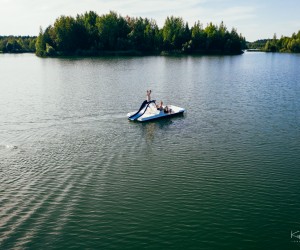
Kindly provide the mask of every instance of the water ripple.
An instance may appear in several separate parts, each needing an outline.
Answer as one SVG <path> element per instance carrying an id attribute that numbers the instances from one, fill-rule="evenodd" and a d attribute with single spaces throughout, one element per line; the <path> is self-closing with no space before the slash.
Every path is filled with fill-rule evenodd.
<path id="1" fill-rule="evenodd" d="M 5 104 L 6 109 L 0 113 L 0 171 L 0 248 L 7 249 L 81 248 L 100 249 L 164 248 L 210 249 L 235 248 L 264 249 L 287 248 L 290 230 L 299 230 L 297 215 L 299 204 L 300 120 L 299 85 L 294 83 L 300 82 L 298 67 L 290 67 L 289 63 L 282 64 L 281 60 L 291 59 L 294 65 L 299 65 L 299 58 L 292 55 L 272 55 L 259 53 L 237 57 L 197 57 L 175 58 L 156 57 L 112 59 L 40 59 L 26 55 L 17 59 L 15 67 L 22 76 L 24 61 L 33 66 L 36 72 L 41 72 L 34 81 L 19 81 L 6 79 L 0 83 L 0 105 Z M 166 103 L 175 102 L 189 110 L 185 116 L 142 124 L 127 122 L 126 113 L 137 107 L 149 82 L 153 82 L 155 98 L 162 98 Z M 274 62 L 281 65 L 273 78 Z"/>

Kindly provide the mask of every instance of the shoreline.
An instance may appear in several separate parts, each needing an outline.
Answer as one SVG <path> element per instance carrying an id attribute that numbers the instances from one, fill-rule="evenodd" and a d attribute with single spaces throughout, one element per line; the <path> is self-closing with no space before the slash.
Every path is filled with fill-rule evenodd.
<path id="1" fill-rule="evenodd" d="M 173 51 L 156 51 L 146 52 L 135 50 L 121 51 L 123 50 L 115 51 L 87 51 L 79 50 L 75 52 L 57 52 L 53 55 L 39 56 L 37 57 L 46 58 L 50 58 L 73 57 L 83 57 L 81 58 L 88 57 L 120 57 L 133 56 L 137 57 L 150 56 L 190 56 L 188 55 L 203 56 L 211 55 L 218 56 L 227 56 L 240 55 L 244 53 L 244 51 L 233 52 L 227 51 L 214 50 L 208 51 L 203 50 L 191 51 L 188 52 L 175 50 Z M 6 52 L 0 51 L 0 54 L 24 54 L 30 53 L 35 54 L 35 52 L 29 51 L 24 51 Z"/>

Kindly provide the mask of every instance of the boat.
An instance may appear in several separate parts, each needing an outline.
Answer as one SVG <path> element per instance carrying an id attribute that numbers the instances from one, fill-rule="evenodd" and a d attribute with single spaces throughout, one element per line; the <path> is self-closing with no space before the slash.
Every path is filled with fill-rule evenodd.
<path id="1" fill-rule="evenodd" d="M 162 110 L 157 109 L 157 107 L 155 103 L 155 100 L 149 101 L 145 100 L 140 107 L 138 111 L 128 113 L 127 116 L 130 121 L 137 121 L 142 122 L 169 117 L 180 115 L 182 115 L 185 111 L 185 109 L 174 105 L 167 105 L 168 111 L 167 113 L 163 110 L 167 107 L 165 106 L 164 105 Z"/>

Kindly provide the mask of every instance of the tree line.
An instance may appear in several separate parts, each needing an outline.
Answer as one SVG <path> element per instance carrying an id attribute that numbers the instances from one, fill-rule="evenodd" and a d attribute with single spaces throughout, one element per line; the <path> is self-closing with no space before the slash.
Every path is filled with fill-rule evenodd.
<path id="1" fill-rule="evenodd" d="M 263 51 L 266 44 L 269 39 L 260 39 L 258 40 L 257 40 L 253 42 L 248 42 L 246 43 L 247 49 L 254 50 L 258 50 Z"/>
<path id="2" fill-rule="evenodd" d="M 188 24 L 184 22 L 182 18 L 172 16 L 166 18 L 163 28 L 159 28 L 155 20 L 146 18 L 140 18 L 124 17 L 112 11 L 107 14 L 99 16 L 96 12 L 90 11 L 75 17 L 69 16 L 61 16 L 55 20 L 54 24 L 49 26 L 44 30 L 40 29 L 36 42 L 36 55 L 41 56 L 70 55 L 76 54 L 80 55 L 92 54 L 96 55 L 106 51 L 137 51 L 143 53 L 159 53 L 163 51 L 177 51 L 181 53 L 205 53 L 238 54 L 245 46 L 246 42 L 244 37 L 233 28 L 230 32 L 226 27 L 223 22 L 219 25 L 215 25 L 210 23 L 204 28 L 202 24 L 198 21 L 190 28 Z"/>
<path id="3" fill-rule="evenodd" d="M 35 52 L 36 38 L 37 37 L 23 36 L 0 36 L 0 52 L 7 53 L 18 53 L 31 52 Z"/>
<path id="4" fill-rule="evenodd" d="M 281 36 L 282 37 L 278 40 L 276 35 L 275 33 L 272 39 L 270 39 L 258 40 L 252 43 L 247 43 L 248 48 L 251 49 L 256 49 L 267 52 L 283 52 L 296 53 L 300 53 L 300 31 L 297 32 L 299 33 L 293 33 L 291 37 L 287 37 Z"/>
<path id="5" fill-rule="evenodd" d="M 276 34 L 274 34 L 273 39 L 267 41 L 265 45 L 264 50 L 267 52 L 283 52 L 300 53 L 300 31 L 297 32 L 299 33 L 293 33 L 291 37 L 283 37 L 283 36 L 279 39 L 277 39 Z"/>

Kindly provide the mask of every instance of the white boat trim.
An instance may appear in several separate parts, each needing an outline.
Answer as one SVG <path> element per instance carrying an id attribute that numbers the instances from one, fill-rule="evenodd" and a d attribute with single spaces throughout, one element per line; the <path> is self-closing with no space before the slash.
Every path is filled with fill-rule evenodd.
<path id="1" fill-rule="evenodd" d="M 185 112 L 185 109 L 174 105 L 167 105 L 167 106 L 170 111 L 171 112 L 166 113 L 162 110 L 158 110 L 155 104 L 155 101 L 149 101 L 151 102 L 144 101 L 139 110 L 135 112 L 131 112 L 127 114 L 128 119 L 132 121 L 136 121 L 143 122 L 152 120 L 157 119 L 174 116 L 182 114 Z M 165 106 L 162 107 L 165 108 Z"/>

